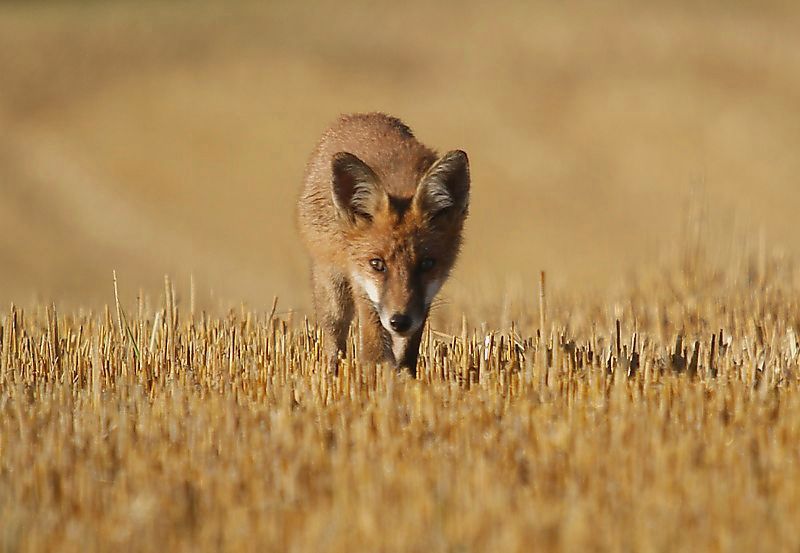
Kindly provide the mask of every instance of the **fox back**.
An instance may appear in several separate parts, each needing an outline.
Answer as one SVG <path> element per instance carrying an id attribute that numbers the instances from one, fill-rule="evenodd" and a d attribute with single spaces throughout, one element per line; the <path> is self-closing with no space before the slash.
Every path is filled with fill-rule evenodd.
<path id="1" fill-rule="evenodd" d="M 399 366 L 406 366 L 416 359 L 419 337 L 432 301 L 452 269 L 461 245 L 463 225 L 468 211 L 470 182 L 468 160 L 464 151 L 454 150 L 440 156 L 419 142 L 408 127 L 396 118 L 376 113 L 343 116 L 323 134 L 307 165 L 302 196 L 299 202 L 299 224 L 301 233 L 311 255 L 316 309 L 322 324 L 338 343 L 331 355 L 342 350 L 342 341 L 356 307 L 367 333 L 363 338 L 366 358 L 377 361 L 388 360 Z"/>

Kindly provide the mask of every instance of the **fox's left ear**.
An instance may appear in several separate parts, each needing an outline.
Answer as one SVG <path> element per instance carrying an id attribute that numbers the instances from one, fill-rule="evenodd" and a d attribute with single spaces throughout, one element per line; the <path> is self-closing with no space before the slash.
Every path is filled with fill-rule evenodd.
<path id="1" fill-rule="evenodd" d="M 469 201 L 470 178 L 468 157 L 464 151 L 454 150 L 447 153 L 434 163 L 421 180 L 415 193 L 414 202 L 418 209 L 432 218 L 447 213 L 462 215 L 466 213 Z"/>

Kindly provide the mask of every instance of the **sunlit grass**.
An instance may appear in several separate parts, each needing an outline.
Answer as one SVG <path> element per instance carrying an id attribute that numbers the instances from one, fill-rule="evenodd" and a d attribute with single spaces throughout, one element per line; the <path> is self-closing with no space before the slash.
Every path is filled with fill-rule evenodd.
<path id="1" fill-rule="evenodd" d="M 122 304 L 99 313 L 59 313 L 51 306 L 9 310 L 0 324 L 0 534 L 3 550 L 200 549 L 303 551 L 526 551 L 548 549 L 706 550 L 711 549 L 768 550 L 797 547 L 796 521 L 800 515 L 800 395 L 798 391 L 798 300 L 796 276 L 788 265 L 764 261 L 753 273 L 694 266 L 655 273 L 651 284 L 631 285 L 628 302 L 575 302 L 567 296 L 547 298 L 547 313 L 532 313 L 509 328 L 477 332 L 474 322 L 459 319 L 454 307 L 439 315 L 457 334 L 431 329 L 424 337 L 419 381 L 348 358 L 338 377 L 323 371 L 320 332 L 308 321 L 237 309 L 221 317 L 196 312 L 177 302 L 168 281 L 160 307 L 141 301 L 126 311 Z"/>

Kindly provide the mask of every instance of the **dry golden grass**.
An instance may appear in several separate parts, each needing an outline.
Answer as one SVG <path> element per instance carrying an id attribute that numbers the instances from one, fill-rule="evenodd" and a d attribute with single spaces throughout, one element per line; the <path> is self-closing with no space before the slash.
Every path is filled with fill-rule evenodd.
<path id="1" fill-rule="evenodd" d="M 338 378 L 322 370 L 319 332 L 306 321 L 235 309 L 222 318 L 192 311 L 191 301 L 180 304 L 169 282 L 159 303 L 140 301 L 125 309 L 125 286 L 120 286 L 121 302 L 97 314 L 80 310 L 58 314 L 53 307 L 12 308 L 0 322 L 0 548 L 11 551 L 171 550 L 302 551 L 795 550 L 800 544 L 795 525 L 800 516 L 800 280 L 792 262 L 760 253 L 715 268 L 693 253 L 660 272 L 646 273 L 617 300 L 548 294 L 544 341 L 539 339 L 539 307 L 524 310 L 505 328 L 477 330 L 480 321 L 461 320 L 454 305 L 445 308 L 424 341 L 420 381 L 348 358 Z"/>

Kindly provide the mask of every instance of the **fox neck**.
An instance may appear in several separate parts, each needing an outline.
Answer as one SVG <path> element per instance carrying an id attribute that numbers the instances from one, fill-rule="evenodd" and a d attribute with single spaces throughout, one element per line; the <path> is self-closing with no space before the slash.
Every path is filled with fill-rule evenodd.
<path id="1" fill-rule="evenodd" d="M 409 337 L 391 336 L 391 347 L 395 362 L 396 365 L 399 365 L 405 358 L 409 343 Z"/>

